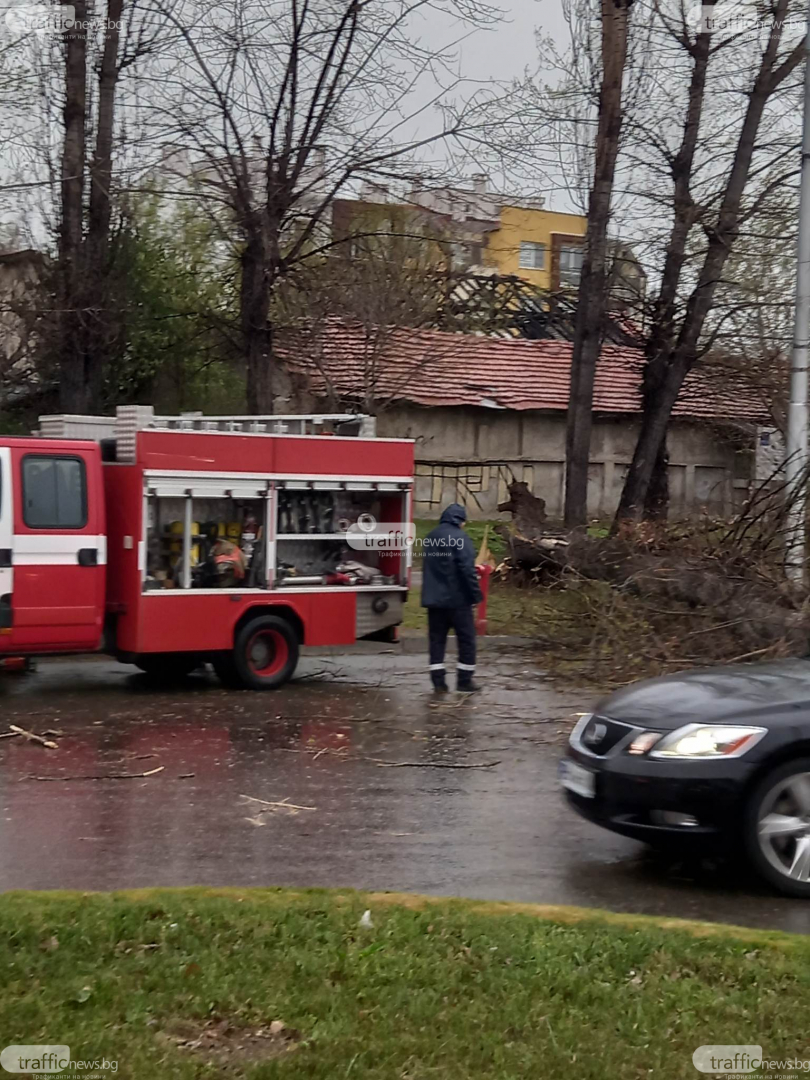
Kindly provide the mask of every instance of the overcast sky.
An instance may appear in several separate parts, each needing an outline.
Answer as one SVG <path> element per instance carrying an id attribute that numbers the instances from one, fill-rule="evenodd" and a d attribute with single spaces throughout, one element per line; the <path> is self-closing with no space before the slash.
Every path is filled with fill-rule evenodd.
<path id="1" fill-rule="evenodd" d="M 462 76 L 469 81 L 468 92 L 473 92 L 472 82 L 493 80 L 505 84 L 528 73 L 543 81 L 553 81 L 553 74 L 540 72 L 537 35 L 552 38 L 561 52 L 566 52 L 569 40 L 569 31 L 563 15 L 562 0 L 519 0 L 498 4 L 498 0 L 488 0 L 500 8 L 502 16 L 490 29 L 460 30 L 434 8 L 422 8 L 423 29 L 418 30 L 423 42 L 431 39 L 438 45 L 447 43 L 461 33 L 465 35 L 457 47 Z M 524 194 L 543 194 L 550 209 L 578 212 L 564 191 L 545 190 L 528 192 L 518 182 L 518 189 Z M 495 178 L 493 187 L 509 190 L 508 180 Z"/>
<path id="2" fill-rule="evenodd" d="M 514 0 L 510 4 L 499 5 L 503 12 L 503 21 L 490 31 L 479 31 L 462 44 L 462 58 L 465 74 L 471 77 L 482 76 L 505 81 L 521 74 L 527 69 L 534 70 L 537 66 L 537 52 L 535 34 L 537 30 L 563 44 L 567 41 L 567 29 L 560 0 Z"/>
<path id="3" fill-rule="evenodd" d="M 564 45 L 568 39 L 568 28 L 565 22 L 561 0 L 513 0 L 513 3 L 498 4 L 503 12 L 503 22 L 491 30 L 480 30 L 462 45 L 462 59 L 465 75 L 474 78 L 479 71 L 484 78 L 507 80 L 520 75 L 527 69 L 534 72 L 538 64 L 536 30 Z"/>

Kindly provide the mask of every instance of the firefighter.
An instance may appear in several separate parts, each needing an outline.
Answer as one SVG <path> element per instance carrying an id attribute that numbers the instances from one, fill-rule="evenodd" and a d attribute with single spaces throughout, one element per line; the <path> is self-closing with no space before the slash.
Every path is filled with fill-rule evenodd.
<path id="1" fill-rule="evenodd" d="M 431 680 L 435 691 L 447 692 L 445 660 L 446 641 L 450 630 L 454 628 L 458 644 L 457 691 L 470 693 L 480 689 L 473 679 L 476 657 L 474 606 L 483 600 L 475 565 L 475 554 L 472 541 L 465 532 L 466 512 L 463 506 L 451 503 L 442 513 L 439 525 L 424 539 L 422 606 L 428 609 L 429 659 Z"/>

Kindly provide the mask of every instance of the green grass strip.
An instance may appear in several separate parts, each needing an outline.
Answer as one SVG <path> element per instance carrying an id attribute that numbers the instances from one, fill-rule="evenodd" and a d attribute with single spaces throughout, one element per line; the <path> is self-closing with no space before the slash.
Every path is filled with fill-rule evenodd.
<path id="1" fill-rule="evenodd" d="M 13 1043 L 70 1045 L 72 1058 L 117 1061 L 117 1075 L 142 1080 L 227 1077 L 322 1080 L 428 1080 L 560 1078 L 587 1080 L 697 1077 L 691 1054 L 700 1044 L 761 1044 L 768 1058 L 810 1058 L 810 940 L 805 937 L 682 921 L 625 916 L 575 909 L 331 891 L 177 889 L 112 893 L 8 893 L 0 896 L 0 1047 Z M 239 1056 L 239 1032 L 267 1028 L 277 1020 L 299 1035 L 279 1045 L 284 1052 Z M 177 1035 L 225 1031 L 227 1053 L 181 1045 Z M 360 926 L 364 910 L 371 909 L 373 928 Z"/>

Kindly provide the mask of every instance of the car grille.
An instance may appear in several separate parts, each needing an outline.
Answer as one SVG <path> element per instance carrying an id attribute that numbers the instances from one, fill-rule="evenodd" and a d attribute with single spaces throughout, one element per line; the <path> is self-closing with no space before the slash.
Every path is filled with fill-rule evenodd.
<path id="1" fill-rule="evenodd" d="M 626 738 L 629 734 L 635 730 L 633 726 L 603 717 L 595 715 L 589 721 L 580 734 L 580 741 L 584 749 L 595 755 L 604 756 Z"/>

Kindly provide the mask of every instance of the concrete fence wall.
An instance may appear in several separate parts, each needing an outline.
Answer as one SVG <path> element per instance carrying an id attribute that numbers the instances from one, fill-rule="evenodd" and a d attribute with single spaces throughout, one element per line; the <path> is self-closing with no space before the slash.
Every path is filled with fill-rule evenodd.
<path id="1" fill-rule="evenodd" d="M 466 407 L 426 408 L 399 406 L 382 413 L 378 419 L 378 434 L 416 439 L 416 517 L 433 518 L 449 501 L 463 502 L 473 518 L 497 518 L 497 504 L 507 498 L 506 486 L 513 477 L 527 482 L 533 493 L 545 499 L 550 519 L 560 518 L 564 507 L 565 415 Z M 674 421 L 669 435 L 671 517 L 685 517 L 702 513 L 729 515 L 737 510 L 749 491 L 753 455 L 735 449 L 713 426 Z M 589 473 L 588 510 L 593 518 L 608 518 L 614 513 L 638 434 L 638 421 L 619 418 L 595 419 Z"/>

